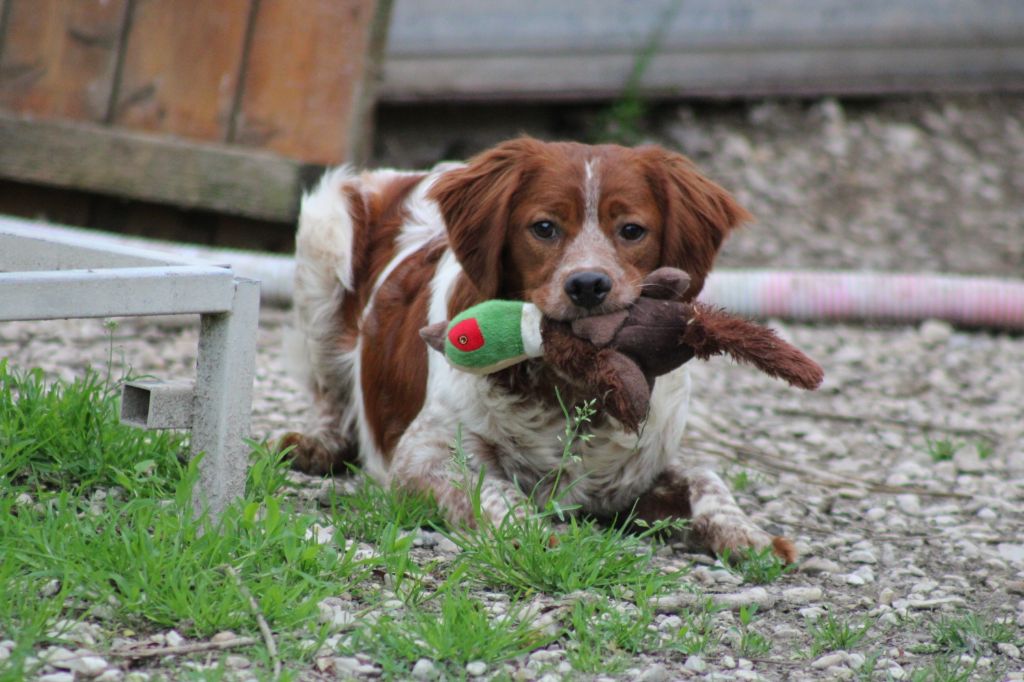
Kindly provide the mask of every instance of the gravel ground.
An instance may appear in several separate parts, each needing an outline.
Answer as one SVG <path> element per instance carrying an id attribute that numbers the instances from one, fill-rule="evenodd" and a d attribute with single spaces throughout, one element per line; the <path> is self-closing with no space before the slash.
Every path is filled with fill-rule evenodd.
<path id="1" fill-rule="evenodd" d="M 796 540 L 804 558 L 798 570 L 763 588 L 740 585 L 733 575 L 675 546 L 661 549 L 657 561 L 665 566 L 694 565 L 690 581 L 725 604 L 759 604 L 757 630 L 773 642 L 772 650 L 756 660 L 742 659 L 725 644 L 706 656 L 642 656 L 617 680 L 853 679 L 864 662 L 863 654 L 832 653 L 794 660 L 811 646 L 806 622 L 830 610 L 858 623 L 865 618 L 874 623 L 862 652 L 878 654 L 875 679 L 901 679 L 932 659 L 914 650 L 929 639 L 929 624 L 939 617 L 970 611 L 1010 624 L 1019 642 L 1024 619 L 1024 338 L 958 330 L 935 320 L 908 327 L 814 326 L 770 323 L 825 366 L 827 381 L 817 394 L 805 394 L 722 360 L 695 365 L 695 419 L 689 434 L 694 457 L 730 474 L 750 472 L 741 503 L 759 522 Z M 681 145 L 761 217 L 761 223 L 729 241 L 722 262 L 732 265 L 953 271 L 1020 276 L 1024 259 L 1024 98 L 906 100 L 852 107 L 829 100 L 808 105 L 770 103 L 712 113 L 681 107 L 651 135 Z M 58 376 L 71 377 L 87 365 L 104 366 L 109 336 L 99 320 L 4 324 L 0 329 L 0 353 L 18 367 L 41 366 Z M 189 317 L 122 321 L 114 334 L 114 353 L 138 370 L 164 378 L 189 377 L 195 354 L 196 326 Z M 254 408 L 255 436 L 272 437 L 301 423 L 306 400 L 284 371 L 280 340 L 287 313 L 265 309 L 261 322 Z M 484 674 L 508 671 L 520 680 L 571 678 L 563 651 L 556 645 Z M 976 678 L 1024 679 L 1024 662 L 1016 645 L 980 645 Z M 324 657 L 304 676 L 325 680 L 335 673 L 374 677 L 373 661 Z M 663 601 L 657 627 L 676 632 L 689 599 L 682 595 Z M 929 453 L 928 439 L 964 444 L 950 460 L 936 462 Z M 445 561 L 451 546 L 424 530 L 422 552 Z M 728 639 L 736 624 L 735 608 L 715 615 L 716 628 Z M 539 606 L 557 619 L 558 604 L 542 597 Z M 357 608 L 340 602 L 324 608 Z"/>

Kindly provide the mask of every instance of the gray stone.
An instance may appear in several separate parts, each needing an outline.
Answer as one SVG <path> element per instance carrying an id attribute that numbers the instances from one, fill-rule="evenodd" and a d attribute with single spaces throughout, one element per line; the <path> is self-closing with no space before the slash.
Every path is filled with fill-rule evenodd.
<path id="1" fill-rule="evenodd" d="M 799 566 L 799 571 L 811 575 L 826 573 L 833 574 L 838 573 L 841 569 L 839 565 L 834 561 L 821 557 L 810 557 Z"/>
<path id="2" fill-rule="evenodd" d="M 1014 659 L 1019 659 L 1021 656 L 1021 652 L 1018 646 L 1011 643 L 998 643 L 996 646 L 997 650 L 1004 655 Z"/>
<path id="3" fill-rule="evenodd" d="M 333 657 L 330 662 L 336 676 L 343 679 L 349 677 L 354 677 L 358 672 L 362 664 L 356 657 Z"/>
<path id="4" fill-rule="evenodd" d="M 784 601 L 795 604 L 805 604 L 820 601 L 823 597 L 823 593 L 820 587 L 794 587 L 783 590 L 782 596 Z"/>
<path id="5" fill-rule="evenodd" d="M 687 656 L 684 666 L 687 669 L 699 673 L 704 672 L 707 668 L 707 664 L 702 657 L 695 655 Z"/>
<path id="6" fill-rule="evenodd" d="M 713 595 L 713 600 L 718 604 L 727 608 L 734 609 L 738 609 L 742 606 L 746 606 L 754 604 L 762 608 L 770 608 L 775 604 L 776 598 L 768 593 L 766 589 L 762 587 L 756 587 L 735 593 L 729 593 Z"/>
<path id="7" fill-rule="evenodd" d="M 57 672 L 53 673 L 45 674 L 36 678 L 36 682 L 74 682 L 75 678 L 74 674 L 69 672 Z"/>
<path id="8" fill-rule="evenodd" d="M 825 669 L 845 664 L 848 659 L 848 654 L 844 651 L 838 651 L 826 654 L 811 662 L 810 666 L 815 669 Z"/>
<path id="9" fill-rule="evenodd" d="M 665 682 L 670 679 L 670 675 L 664 665 L 656 663 L 644 669 L 636 679 L 640 682 Z"/>
<path id="10" fill-rule="evenodd" d="M 847 556 L 848 560 L 854 563 L 867 564 L 876 564 L 878 560 L 874 552 L 867 550 L 857 550 L 852 552 Z"/>
<path id="11" fill-rule="evenodd" d="M 420 680 L 433 680 L 437 678 L 439 673 L 433 661 L 425 658 L 420 658 L 415 664 L 411 672 L 411 676 L 415 679 Z"/>
<path id="12" fill-rule="evenodd" d="M 116 668 L 109 668 L 94 678 L 96 682 L 121 682 L 125 676 L 125 673 Z"/>
<path id="13" fill-rule="evenodd" d="M 466 665 L 466 670 L 467 674 L 474 677 L 478 677 L 484 675 L 487 671 L 488 666 L 485 662 L 479 661 L 472 661 Z"/>
<path id="14" fill-rule="evenodd" d="M 58 667 L 60 667 L 87 678 L 92 678 L 97 676 L 109 667 L 108 662 L 101 657 L 94 655 L 79 655 L 61 662 Z"/>

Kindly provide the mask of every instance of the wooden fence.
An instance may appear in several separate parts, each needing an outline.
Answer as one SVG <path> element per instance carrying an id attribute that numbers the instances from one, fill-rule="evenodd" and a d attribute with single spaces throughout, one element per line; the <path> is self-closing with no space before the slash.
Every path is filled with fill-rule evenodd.
<path id="1" fill-rule="evenodd" d="M 369 94 L 368 66 L 382 47 L 388 2 L 371 0 L 0 0 L 0 176 L 18 181 L 107 193 L 191 208 L 208 209 L 273 221 L 290 220 L 294 216 L 305 167 L 358 159 L 366 153 Z"/>

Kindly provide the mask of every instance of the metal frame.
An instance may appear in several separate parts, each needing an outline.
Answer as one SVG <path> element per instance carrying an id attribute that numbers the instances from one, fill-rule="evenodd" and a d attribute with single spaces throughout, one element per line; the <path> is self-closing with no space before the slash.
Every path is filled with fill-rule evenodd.
<path id="1" fill-rule="evenodd" d="M 249 435 L 259 307 L 259 281 L 236 277 L 229 268 L 180 262 L 164 253 L 95 242 L 40 223 L 0 217 L 0 321 L 199 313 L 201 319 L 195 384 L 129 381 L 122 393 L 122 421 L 147 428 L 190 428 L 192 454 L 206 453 L 200 462 L 200 487 L 195 511 L 208 510 L 214 518 L 243 491 L 249 451 L 244 441 Z"/>

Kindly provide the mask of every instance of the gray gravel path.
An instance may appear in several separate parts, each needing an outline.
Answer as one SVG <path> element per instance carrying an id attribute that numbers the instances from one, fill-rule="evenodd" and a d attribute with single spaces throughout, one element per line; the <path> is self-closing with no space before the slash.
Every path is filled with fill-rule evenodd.
<path id="1" fill-rule="evenodd" d="M 936 617 L 969 611 L 1024 629 L 1024 337 L 957 330 L 937 320 L 899 328 L 770 323 L 824 365 L 828 378 L 819 393 L 805 394 L 722 360 L 694 365 L 696 393 L 690 440 L 694 455 L 732 476 L 746 471 L 750 483 L 738 498 L 758 521 L 796 539 L 805 559 L 800 570 L 764 587 L 739 586 L 734 576 L 674 546 L 662 550 L 657 561 L 667 565 L 696 564 L 690 580 L 725 603 L 759 603 L 758 627 L 775 645 L 758 660 L 743 659 L 724 645 L 706 657 L 641 657 L 619 679 L 854 679 L 865 656 L 840 652 L 793 661 L 811 645 L 806 622 L 830 611 L 873 622 L 870 651 L 878 655 L 875 679 L 904 679 L 930 659 L 914 652 Z M 761 224 L 739 234 L 727 246 L 723 262 L 731 264 L 973 272 L 1017 276 L 1024 265 L 1024 98 L 901 100 L 878 106 L 843 107 L 829 100 L 809 106 L 764 104 L 714 117 L 684 107 L 657 133 L 684 146 L 761 217 Z M 107 331 L 97 319 L 0 325 L 0 355 L 19 367 L 40 366 L 57 376 L 71 377 L 87 365 L 104 366 L 109 348 Z M 114 359 L 163 378 L 189 377 L 195 354 L 196 325 L 187 317 L 122 321 L 113 336 Z M 287 313 L 266 309 L 261 321 L 254 413 L 254 435 L 269 438 L 301 424 L 305 399 L 284 371 L 280 340 Z M 564 653 L 555 645 L 512 664 L 487 670 L 485 676 L 504 671 L 521 680 L 570 678 Z M 1024 664 L 1017 646 L 982 647 L 976 678 L 1024 679 Z M 372 661 L 324 656 L 314 677 L 348 671 L 360 677 L 373 677 Z M 686 598 L 665 601 L 656 626 L 667 633 L 678 629 Z M 950 460 L 934 462 L 927 442 L 945 439 L 962 445 Z M 716 615 L 716 627 L 728 643 L 737 618 L 731 609 Z M 423 551 L 443 559 L 451 547 L 423 531 Z"/>

